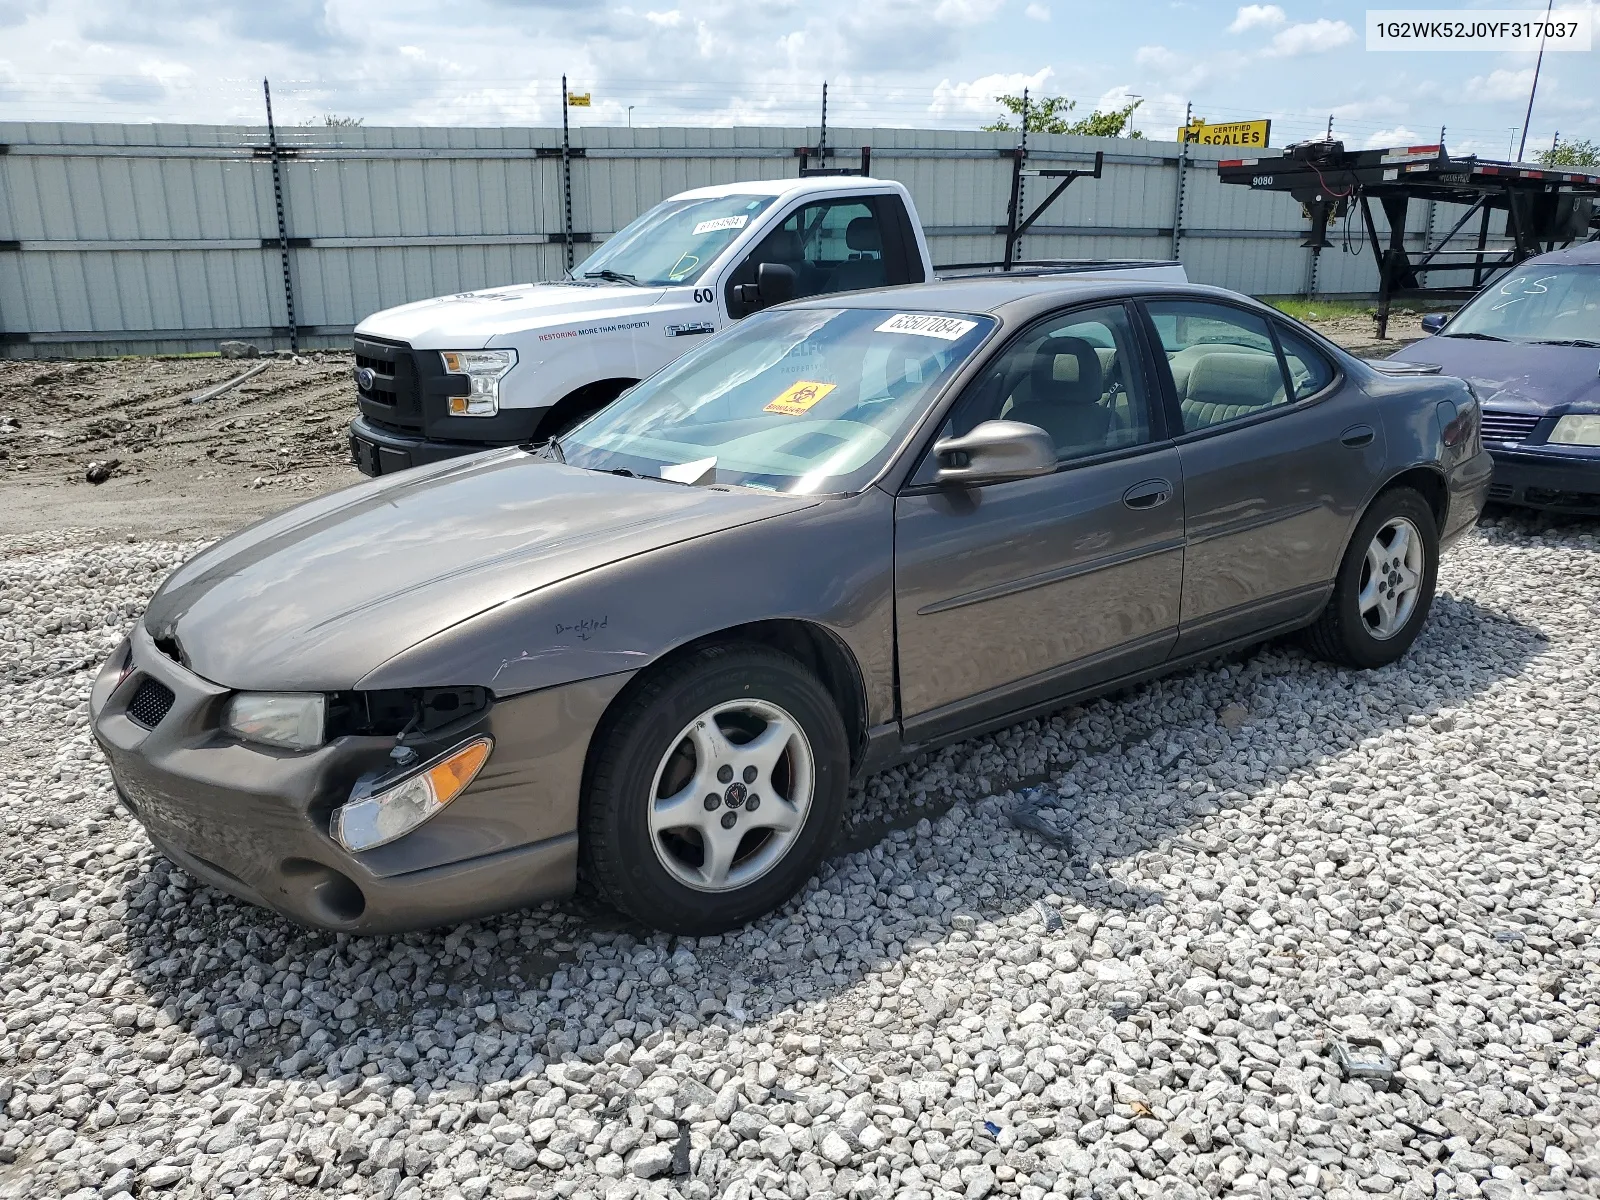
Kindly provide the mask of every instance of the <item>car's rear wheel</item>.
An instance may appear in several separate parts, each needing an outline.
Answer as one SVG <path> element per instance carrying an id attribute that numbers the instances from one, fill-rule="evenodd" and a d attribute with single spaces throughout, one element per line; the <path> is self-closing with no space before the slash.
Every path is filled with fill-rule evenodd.
<path id="1" fill-rule="evenodd" d="M 826 689 L 794 659 L 762 646 L 711 646 L 647 676 L 600 731 L 587 775 L 581 833 L 583 873 L 609 903 L 644 923 L 672 932 L 699 936 L 735 928 L 785 902 L 812 874 L 840 820 L 849 777 L 848 745 L 841 717 Z"/>
<path id="2" fill-rule="evenodd" d="M 1381 494 L 1360 522 L 1344 556 L 1329 603 L 1316 624 L 1306 633 L 1309 646 L 1318 656 L 1345 666 L 1373 668 L 1393 663 L 1406 653 L 1424 626 L 1434 596 L 1439 555 L 1437 529 L 1432 509 L 1418 492 L 1402 486 Z"/>

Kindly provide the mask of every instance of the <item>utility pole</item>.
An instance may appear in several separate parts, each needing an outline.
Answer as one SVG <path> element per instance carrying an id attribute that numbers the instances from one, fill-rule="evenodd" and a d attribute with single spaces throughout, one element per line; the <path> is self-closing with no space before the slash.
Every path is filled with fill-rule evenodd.
<path id="1" fill-rule="evenodd" d="M 1516 161 L 1521 162 L 1527 139 L 1529 124 L 1541 68 L 1545 44 L 1545 33 L 1542 27 L 1540 45 L 1522 131 L 1522 141 L 1518 149 Z M 1553 0 L 1547 0 L 1547 8 L 1544 21 L 1548 24 L 1553 6 Z"/>

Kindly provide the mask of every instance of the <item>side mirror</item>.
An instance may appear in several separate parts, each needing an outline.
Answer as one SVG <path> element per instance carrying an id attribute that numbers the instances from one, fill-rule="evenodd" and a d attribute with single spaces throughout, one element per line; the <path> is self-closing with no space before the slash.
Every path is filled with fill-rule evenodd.
<path id="1" fill-rule="evenodd" d="M 1436 334 L 1442 329 L 1447 322 L 1451 314 L 1434 312 L 1426 314 L 1421 318 L 1421 326 L 1424 332 L 1431 335 Z"/>
<path id="2" fill-rule="evenodd" d="M 735 298 L 751 312 L 785 302 L 794 298 L 797 290 L 797 276 L 795 270 L 787 265 L 762 261 L 757 268 L 756 284 L 736 284 L 734 290 Z"/>
<path id="3" fill-rule="evenodd" d="M 757 267 L 757 286 L 762 302 L 766 307 L 786 302 L 794 298 L 797 290 L 797 275 L 793 268 L 784 264 L 764 262 Z"/>
<path id="4" fill-rule="evenodd" d="M 935 444 L 936 484 L 961 486 L 1050 474 L 1057 468 L 1057 456 L 1053 441 L 1047 432 L 1037 426 L 1009 420 L 990 420 L 980 424 L 964 436 L 942 439 Z"/>

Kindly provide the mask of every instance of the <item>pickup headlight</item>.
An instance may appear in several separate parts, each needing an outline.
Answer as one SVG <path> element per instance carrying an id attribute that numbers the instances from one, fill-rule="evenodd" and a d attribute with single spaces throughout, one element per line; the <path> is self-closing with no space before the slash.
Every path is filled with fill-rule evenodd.
<path id="1" fill-rule="evenodd" d="M 356 852 L 374 849 L 404 836 L 434 816 L 470 784 L 488 759 L 493 743 L 488 737 L 478 737 L 463 743 L 407 777 L 394 782 L 381 778 L 365 777 L 356 784 L 348 802 L 333 813 L 331 833 L 346 849 Z"/>
<path id="2" fill-rule="evenodd" d="M 1600 446 L 1600 415 L 1568 415 L 1560 418 L 1548 438 L 1548 443 L 1557 444 L 1591 446 Z"/>
<path id="3" fill-rule="evenodd" d="M 444 369 L 449 375 L 466 375 L 470 392 L 466 395 L 452 395 L 447 398 L 449 416 L 494 416 L 498 413 L 500 380 L 516 365 L 517 355 L 515 349 L 441 352 Z"/>
<path id="4" fill-rule="evenodd" d="M 300 750 L 316 748 L 324 743 L 326 702 L 322 694 L 288 693 L 238 693 L 229 701 L 224 717 L 223 726 L 243 740 L 276 747 Z"/>

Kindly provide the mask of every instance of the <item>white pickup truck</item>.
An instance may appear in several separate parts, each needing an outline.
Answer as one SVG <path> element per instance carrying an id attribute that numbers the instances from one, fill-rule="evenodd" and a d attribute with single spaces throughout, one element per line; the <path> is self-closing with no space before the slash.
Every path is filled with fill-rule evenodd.
<path id="1" fill-rule="evenodd" d="M 493 447 L 543 440 L 588 415 L 732 321 L 791 298 L 925 281 L 935 274 L 910 194 L 899 183 L 860 176 L 826 175 L 710 186 L 680 193 L 640 215 L 561 281 L 504 286 L 412 303 L 373 314 L 355 328 L 354 347 L 359 414 L 349 430 L 353 460 L 371 476 Z M 1073 272 L 1180 282 L 1186 278 L 1178 262 L 1083 262 L 1028 266 L 1039 273 Z"/>

